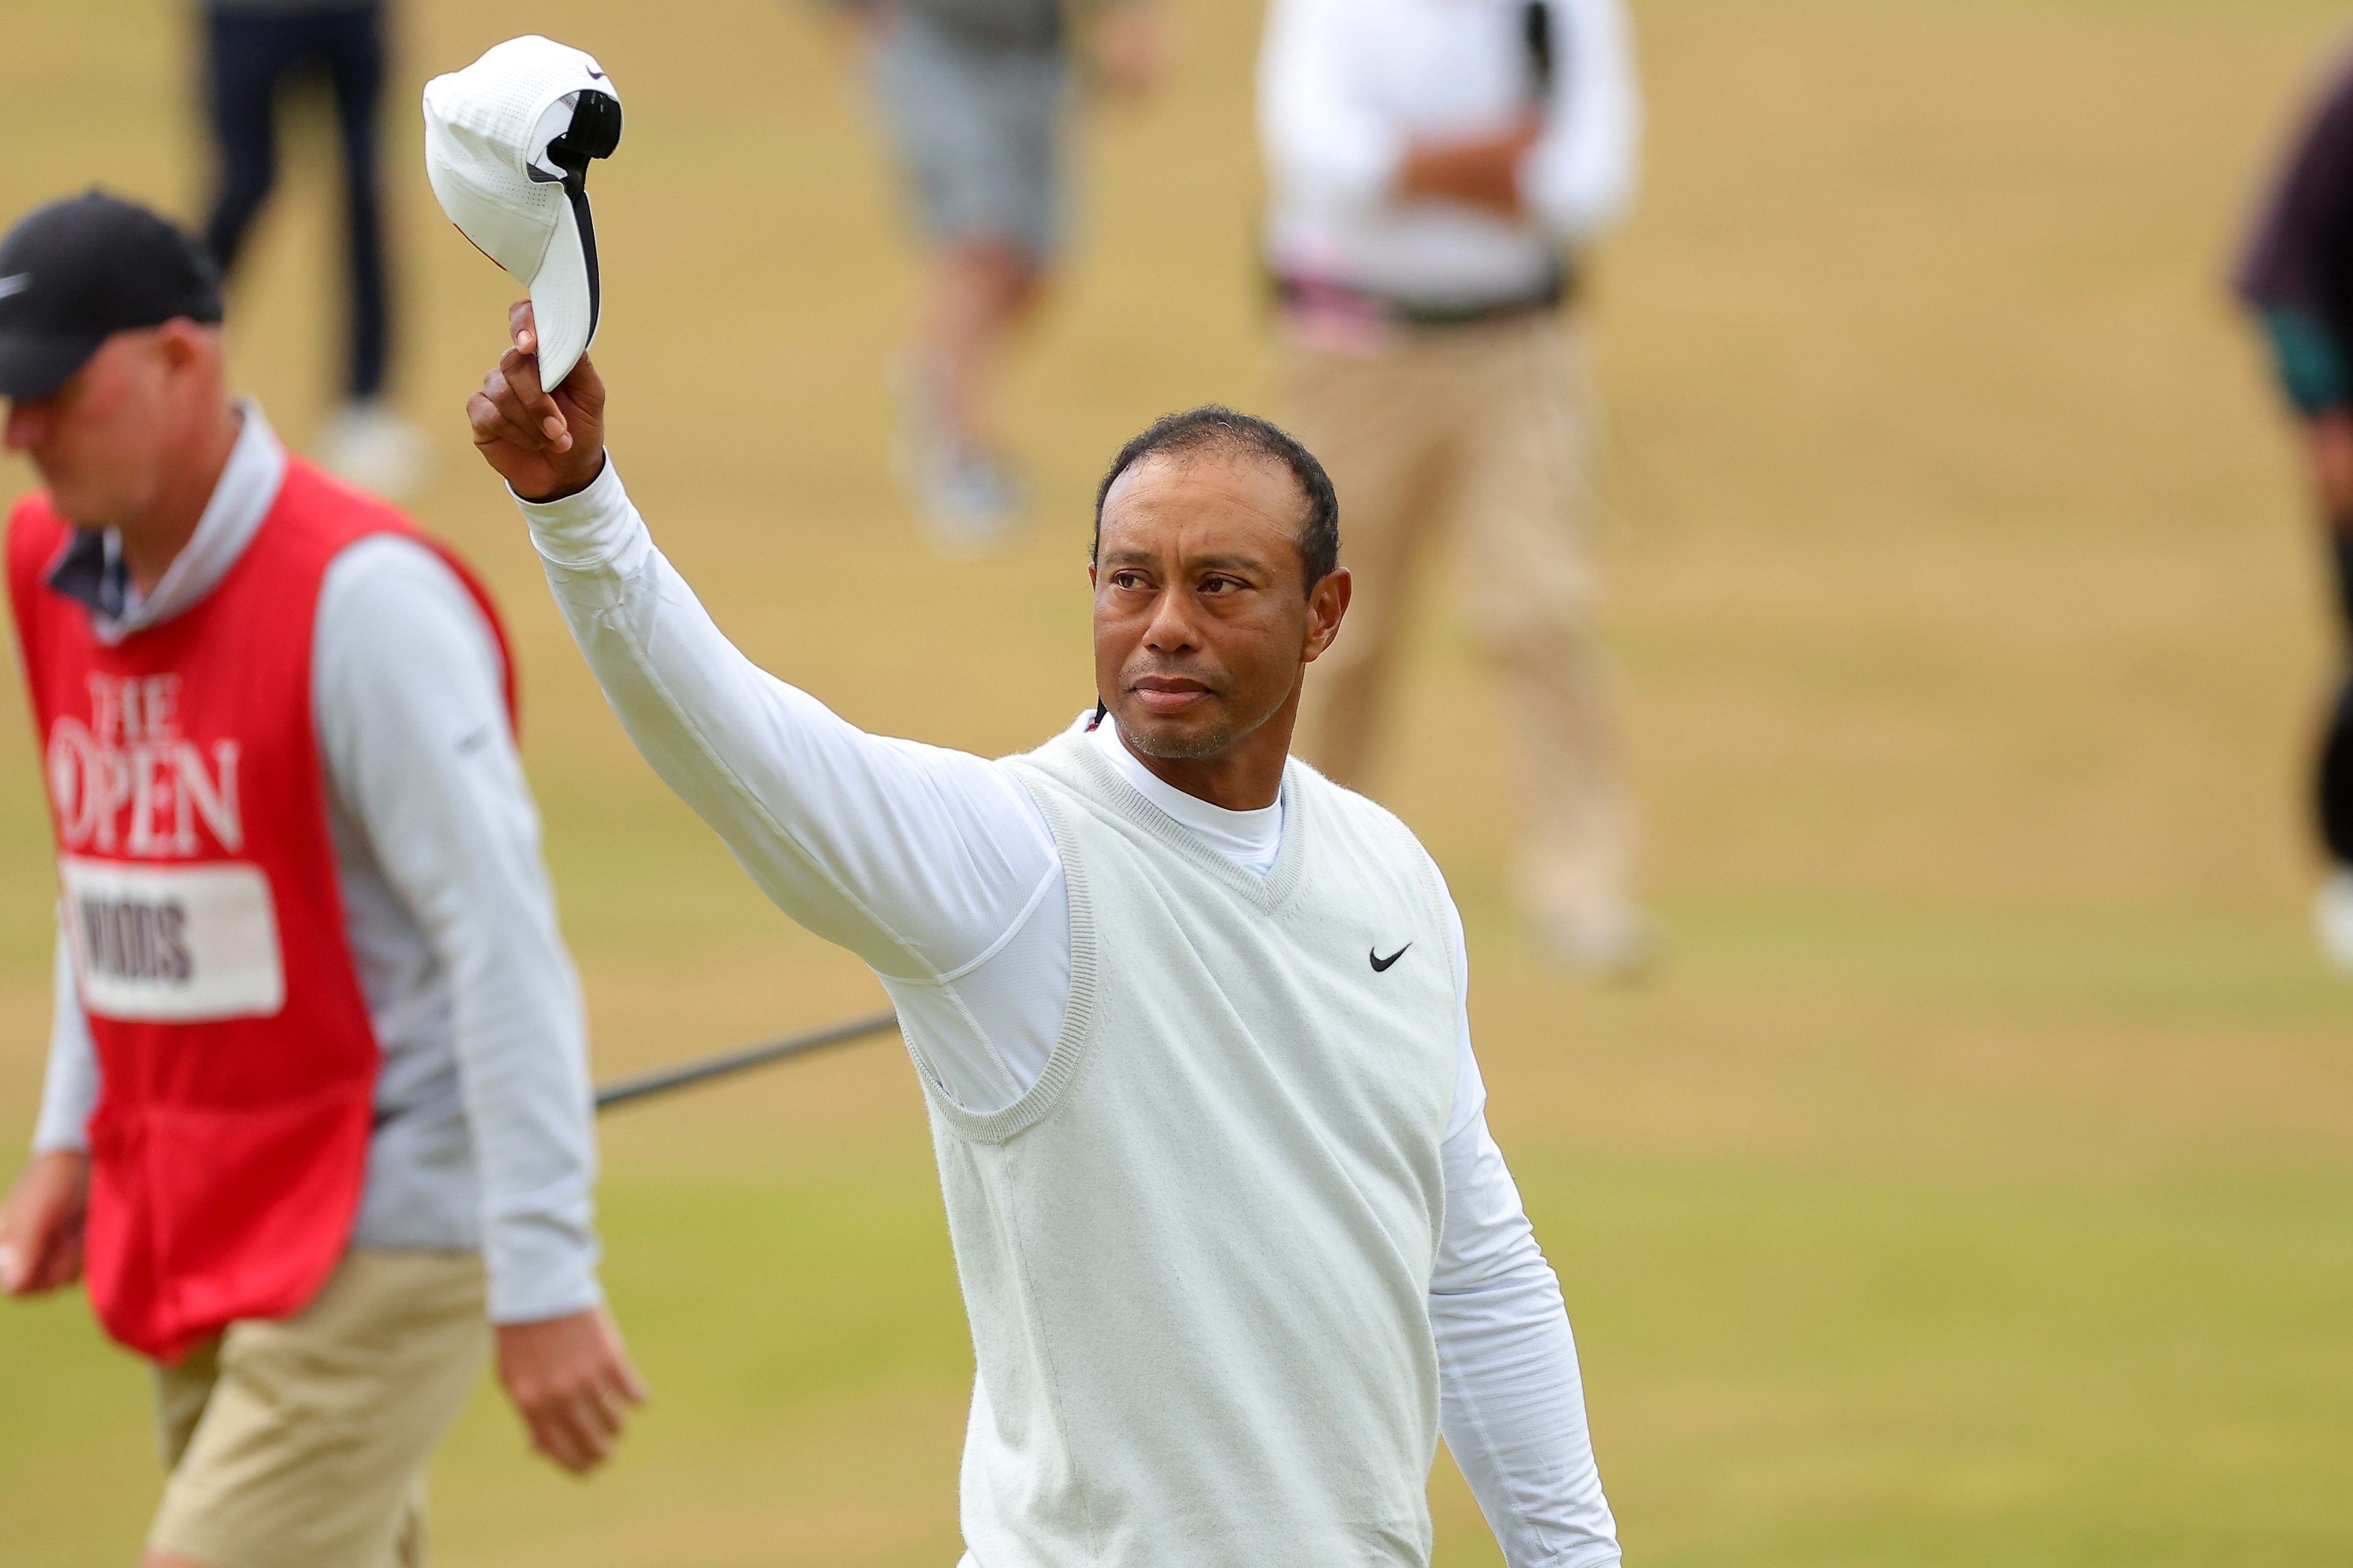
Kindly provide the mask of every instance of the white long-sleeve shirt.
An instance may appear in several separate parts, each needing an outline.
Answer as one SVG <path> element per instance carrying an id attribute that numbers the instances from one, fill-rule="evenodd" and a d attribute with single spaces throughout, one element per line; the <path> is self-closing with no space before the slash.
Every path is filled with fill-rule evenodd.
<path id="1" fill-rule="evenodd" d="M 1060 1029 L 1071 990 L 1072 952 L 1061 862 L 1039 806 L 1001 764 L 975 755 L 861 732 L 809 695 L 760 670 L 724 637 L 651 539 L 609 458 L 596 482 L 573 499 L 523 507 L 559 606 L 625 727 L 659 774 L 717 830 L 754 881 L 795 921 L 864 958 L 931 1047 L 916 1063 L 958 1105 L 985 1115 L 1013 1104 L 1040 1079 Z M 1620 1558 L 1588 1436 L 1580 1374 L 1562 1295 L 1489 1129 L 1466 1017 L 1458 1031 L 1457 1095 L 1443 1150 L 1446 1217 L 1428 1301 L 1440 1357 L 1443 1431 L 1514 1567 L 1583 1568 Z M 1138 793 L 1227 858 L 1262 875 L 1280 844 L 1282 805 L 1229 813 L 1172 788 L 1142 767 L 1104 724 L 1093 741 Z"/>
<path id="2" fill-rule="evenodd" d="M 1524 0 L 1271 0 L 1258 79 L 1261 136 L 1271 189 L 1266 239 L 1268 260 L 1279 276 L 1353 289 L 1405 303 L 1456 307 L 1525 298 L 1544 287 L 1561 254 L 1595 240 L 1627 205 L 1634 181 L 1641 112 L 1627 23 L 1620 0 L 1546 0 L 1554 67 L 1550 93 L 1536 104 Z M 1403 196 L 1398 186 L 1408 150 L 1417 142 L 1471 139 L 1506 132 L 1534 107 L 1541 107 L 1546 127 L 1519 171 L 1529 216 L 1522 222 L 1451 200 Z"/>
<path id="3" fill-rule="evenodd" d="M 465 587 L 433 552 L 407 538 L 377 535 L 347 547 L 331 564 L 322 584 L 313 637 L 312 717 L 326 774 L 328 818 L 349 947 L 381 1052 L 368 1169 L 352 1242 L 360 1247 L 482 1249 L 494 1321 L 533 1321 L 578 1311 L 599 1301 L 593 1217 L 595 1149 L 582 1004 L 540 853 L 538 819 L 504 714 L 504 664 L 494 636 Z M 203 599 L 237 561 L 276 499 L 288 459 L 257 405 L 244 404 L 241 434 L 194 536 L 147 597 L 129 591 L 114 612 L 93 612 L 99 637 L 114 640 L 181 614 Z M 93 1046 L 63 937 L 58 946 L 52 1033 L 35 1150 L 81 1149 L 100 1083 Z"/>

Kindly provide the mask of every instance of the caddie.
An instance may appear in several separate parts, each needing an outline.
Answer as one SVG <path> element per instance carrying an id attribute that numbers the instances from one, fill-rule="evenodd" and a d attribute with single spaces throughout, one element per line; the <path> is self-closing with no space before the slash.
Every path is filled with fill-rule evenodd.
<path id="1" fill-rule="evenodd" d="M 1313 455 L 1267 422 L 1214 407 L 1162 419 L 1113 458 L 1098 494 L 1092 572 L 1095 704 L 1038 751 L 1001 761 L 864 733 L 751 662 L 723 635 L 652 540 L 603 444 L 604 385 L 584 358 L 550 395 L 539 384 L 535 312 L 520 303 L 511 348 L 468 405 L 478 448 L 520 500 L 559 607 L 638 749 L 788 915 L 866 960 L 893 998 L 926 1100 L 977 1367 L 960 1487 L 966 1568 L 1427 1568 L 1433 1545 L 1425 1487 L 1441 1429 L 1514 1568 L 1596 1568 L 1621 1555 L 1588 1439 L 1577 1356 L 1562 1296 L 1489 1129 L 1469 1030 L 1463 928 L 1436 865 L 1395 816 L 1288 758 L 1303 668 L 1334 644 L 1351 597 L 1332 484 Z M 985 641 L 939 679 L 991 680 Z"/>
<path id="2" fill-rule="evenodd" d="M 513 733 L 513 673 L 496 611 L 469 569 L 393 510 L 288 456 L 258 406 L 227 393 L 218 273 L 197 241 L 144 208 L 95 191 L 35 210 L 0 241 L 0 372 L 7 450 L 26 455 L 47 487 L 16 505 L 6 533 L 10 599 L 52 809 L 61 890 L 55 1017 L 33 1163 L 0 1211 L 0 1285 L 21 1296 L 83 1279 L 107 1332 L 153 1361 L 166 1483 L 143 1561 L 148 1568 L 375 1568 L 422 1560 L 422 1468 L 496 1342 L 499 1371 L 542 1451 L 574 1471 L 602 1459 L 641 1388 L 600 1299 L 592 1218 L 593 1134 L 578 984 L 561 940 Z"/>

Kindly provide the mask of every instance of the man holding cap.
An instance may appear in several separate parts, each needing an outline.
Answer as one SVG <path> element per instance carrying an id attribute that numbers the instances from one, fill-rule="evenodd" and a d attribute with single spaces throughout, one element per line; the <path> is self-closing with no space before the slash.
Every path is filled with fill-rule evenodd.
<path id="1" fill-rule="evenodd" d="M 108 1332 L 155 1361 L 162 1448 L 171 1471 L 144 1563 L 371 1568 L 421 1560 L 421 1470 L 496 1336 L 501 1373 L 543 1451 L 575 1471 L 601 1460 L 641 1392 L 598 1291 L 591 1202 L 594 1149 L 578 986 L 559 935 L 512 731 L 512 677 L 496 613 L 465 566 L 392 510 L 287 457 L 257 405 L 227 395 L 217 272 L 197 241 L 139 206 L 94 192 L 35 211 L 0 241 L 0 374 L 7 450 L 26 454 L 47 486 L 15 508 L 6 537 L 9 590 L 54 817 L 62 895 L 55 1020 L 34 1161 L 0 1211 L 0 1287 L 28 1295 L 83 1278 Z"/>
<path id="2" fill-rule="evenodd" d="M 1468 1019 L 1463 928 L 1437 867 L 1402 823 L 1287 757 L 1305 668 L 1331 648 L 1351 600 L 1333 484 L 1312 453 L 1268 422 L 1213 405 L 1162 418 L 1114 457 L 1097 493 L 1092 567 L 1096 704 L 1041 748 L 998 761 L 864 733 L 743 657 L 656 546 L 603 446 L 606 392 L 562 297 L 542 288 L 542 253 L 518 247 L 507 265 L 533 291 L 510 310 L 512 346 L 467 405 L 477 448 L 520 501 L 557 602 L 612 705 L 648 761 L 712 826 L 781 910 L 868 962 L 891 994 L 925 1097 L 977 1366 L 960 1486 L 966 1568 L 1428 1568 L 1433 1542 L 1425 1486 L 1441 1428 L 1514 1568 L 1607 1568 L 1621 1556 L 1588 1432 L 1577 1350 L 1562 1296 L 1489 1129 Z M 469 179 L 433 178 L 452 221 L 495 258 L 498 215 L 473 196 L 520 182 L 531 108 L 549 88 L 478 66 L 427 89 L 427 163 L 442 121 L 499 127 Z"/>

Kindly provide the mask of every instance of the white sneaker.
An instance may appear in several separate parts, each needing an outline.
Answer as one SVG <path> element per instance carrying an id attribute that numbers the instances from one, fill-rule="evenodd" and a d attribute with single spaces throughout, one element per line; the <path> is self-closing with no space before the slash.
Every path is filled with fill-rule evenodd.
<path id="1" fill-rule="evenodd" d="M 380 402 L 348 403 L 327 422 L 318 437 L 318 458 L 322 467 L 349 484 L 396 502 L 413 498 L 423 487 L 430 473 L 430 445 L 425 435 Z"/>
<path id="2" fill-rule="evenodd" d="M 2316 944 L 2325 962 L 2337 973 L 2353 977 L 2353 867 L 2337 867 L 2324 882 L 2314 900 L 2314 921 Z"/>
<path id="3" fill-rule="evenodd" d="M 909 351 L 894 359 L 891 379 L 899 405 L 900 424 L 893 444 L 894 467 L 902 484 L 913 494 L 935 550 L 950 558 L 969 559 L 993 552 L 1008 543 L 1023 519 L 1027 498 L 1009 465 L 999 455 L 970 447 L 953 433 L 942 415 L 937 375 L 919 351 Z"/>
<path id="4" fill-rule="evenodd" d="M 1018 480 L 1000 459 L 980 453 L 950 453 L 935 458 L 923 476 L 921 501 L 927 528 L 936 549 L 951 558 L 970 558 L 992 552 L 1007 545 L 1021 521 L 1025 500 Z"/>

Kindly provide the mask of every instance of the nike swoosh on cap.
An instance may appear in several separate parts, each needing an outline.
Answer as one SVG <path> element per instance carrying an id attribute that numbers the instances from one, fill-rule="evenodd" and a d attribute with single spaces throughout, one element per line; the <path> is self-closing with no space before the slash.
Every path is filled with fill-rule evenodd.
<path id="1" fill-rule="evenodd" d="M 1377 948 L 1368 950 L 1368 960 L 1374 972 L 1382 973 L 1397 963 L 1413 944 L 1409 942 L 1385 959 L 1378 955 Z"/>
<path id="2" fill-rule="evenodd" d="M 25 291 L 32 285 L 32 275 L 28 272 L 12 275 L 0 279 L 0 299 L 5 299 Z"/>

